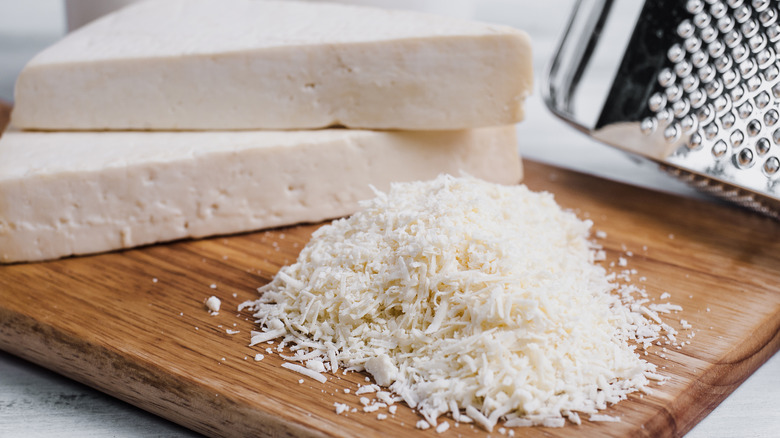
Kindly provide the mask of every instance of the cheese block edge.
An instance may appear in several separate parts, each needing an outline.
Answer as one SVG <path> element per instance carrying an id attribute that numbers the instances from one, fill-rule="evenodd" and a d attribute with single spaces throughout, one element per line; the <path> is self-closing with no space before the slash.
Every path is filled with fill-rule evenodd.
<path id="1" fill-rule="evenodd" d="M 216 133 L 221 145 L 205 144 L 202 133 L 68 133 L 6 132 L 0 139 L 0 189 L 0 263 L 54 259 L 71 255 L 90 254 L 185 238 L 229 234 L 300 223 L 310 223 L 347 215 L 357 210 L 359 200 L 373 196 L 369 184 L 385 191 L 391 182 L 431 179 L 441 173 L 467 173 L 496 183 L 513 184 L 521 181 L 522 173 L 514 125 L 458 131 L 426 132 L 386 132 L 339 130 L 313 131 L 307 133 Z M 156 149 L 160 152 L 123 161 L 120 154 L 95 154 L 98 162 L 83 164 L 80 160 L 63 158 L 80 149 L 112 148 L 112 143 L 135 149 Z M 308 140 L 283 141 L 287 134 L 308 136 Z M 37 167 L 34 160 L 42 151 L 50 158 Z M 134 137 L 132 143 L 120 140 L 126 135 Z M 233 136 L 243 139 L 231 146 Z M 24 167 L 25 171 L 10 171 L 15 167 Z M 257 142 L 246 141 L 257 134 Z"/>
<path id="2" fill-rule="evenodd" d="M 406 11 L 388 11 L 345 5 L 239 1 L 183 0 L 201 8 L 172 2 L 156 7 L 151 3 L 133 5 L 73 33 L 32 59 L 17 78 L 12 125 L 23 130 L 147 130 L 306 129 L 341 125 L 352 128 L 424 130 L 460 129 L 516 123 L 523 119 L 523 101 L 532 89 L 532 66 L 530 41 L 526 33 L 516 29 Z M 197 22 L 213 14 L 213 21 L 232 10 L 249 9 L 244 15 L 255 21 L 263 19 L 262 12 L 273 9 L 268 25 L 280 25 L 281 38 L 269 33 L 252 34 L 251 27 L 240 33 L 252 21 L 245 19 L 230 27 L 217 27 L 212 38 L 242 41 L 234 45 L 212 45 L 188 26 L 170 34 L 171 47 L 158 47 L 156 41 L 163 41 L 166 9 L 181 9 L 179 20 Z M 343 27 L 358 26 L 350 38 L 339 36 L 333 23 L 344 18 Z M 302 10 L 313 16 L 305 25 L 298 23 Z M 374 30 L 362 17 L 375 17 Z M 321 26 L 319 39 L 304 36 L 316 32 Z M 140 21 L 145 17 L 156 17 L 151 24 Z M 141 38 L 146 31 L 157 38 Z M 382 26 L 378 17 L 392 21 Z M 437 27 L 423 32 L 430 22 Z"/>

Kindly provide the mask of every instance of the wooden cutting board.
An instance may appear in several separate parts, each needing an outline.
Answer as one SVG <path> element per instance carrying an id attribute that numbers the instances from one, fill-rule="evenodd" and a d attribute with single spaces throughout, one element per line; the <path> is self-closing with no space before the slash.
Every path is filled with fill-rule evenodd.
<path id="1" fill-rule="evenodd" d="M 324 385 L 280 367 L 282 359 L 259 348 L 248 348 L 249 332 L 255 327 L 248 312 L 237 312 L 238 303 L 257 298 L 256 288 L 268 282 L 280 267 L 293 261 L 318 225 L 307 225 L 239 235 L 150 246 L 138 249 L 50 262 L 0 266 L 0 348 L 212 437 L 216 436 L 433 436 L 435 432 L 414 429 L 418 416 L 404 405 L 382 422 L 375 413 L 334 413 L 334 401 L 360 408 L 356 387 L 365 383 L 363 374 L 330 376 Z M 680 318 L 692 323 L 695 334 L 683 349 L 657 347 L 648 357 L 671 379 L 649 396 L 634 395 L 604 413 L 622 417 L 620 423 L 590 423 L 558 429 L 534 428 L 517 430 L 525 436 L 679 436 L 687 432 L 780 347 L 780 223 L 731 206 L 686 199 L 645 190 L 532 162 L 526 162 L 526 183 L 531 189 L 551 191 L 562 205 L 595 222 L 594 229 L 608 233 L 599 240 L 608 251 L 607 265 L 624 256 L 629 265 L 611 270 L 637 269 L 633 279 L 658 302 L 665 291 L 685 310 L 665 318 L 678 329 Z M 486 436 L 485 431 L 465 424 L 449 429 L 449 435 Z M 213 294 L 222 299 L 222 311 L 211 317 L 203 301 Z M 266 355 L 263 361 L 252 360 L 258 351 Z"/>

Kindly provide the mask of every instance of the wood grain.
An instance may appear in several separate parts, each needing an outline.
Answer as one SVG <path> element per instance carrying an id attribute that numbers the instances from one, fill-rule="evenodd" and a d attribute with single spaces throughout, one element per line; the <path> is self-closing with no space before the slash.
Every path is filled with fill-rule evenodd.
<path id="1" fill-rule="evenodd" d="M 282 359 L 259 348 L 248 348 L 249 331 L 255 328 L 249 313 L 234 310 L 243 301 L 256 298 L 256 288 L 268 282 L 282 265 L 292 262 L 318 225 L 308 225 L 233 236 L 171 243 L 106 254 L 0 267 L 0 348 L 210 436 L 360 436 L 435 435 L 435 431 L 416 431 L 417 414 L 404 406 L 383 422 L 364 412 L 335 415 L 334 401 L 359 408 L 358 396 L 343 392 L 365 382 L 362 373 L 333 376 L 323 385 L 281 368 Z M 633 278 L 656 300 L 665 292 L 685 310 L 667 319 L 677 329 L 682 318 L 694 325 L 695 337 L 681 350 L 669 348 L 665 359 L 653 353 L 648 356 L 671 380 L 649 396 L 634 395 L 604 413 L 621 416 L 621 423 L 590 423 L 558 429 L 536 428 L 521 430 L 526 436 L 682 436 L 780 347 L 780 223 L 727 205 L 678 198 L 532 162 L 526 162 L 526 182 L 532 189 L 552 191 L 560 204 L 594 220 L 594 228 L 608 233 L 600 242 L 607 248 L 609 263 L 624 255 L 637 273 Z M 224 308 L 217 316 L 210 316 L 202 302 L 213 294 L 222 299 Z M 449 432 L 464 436 L 485 436 L 485 431 L 463 424 Z M 257 351 L 267 355 L 260 363 L 252 360 Z"/>

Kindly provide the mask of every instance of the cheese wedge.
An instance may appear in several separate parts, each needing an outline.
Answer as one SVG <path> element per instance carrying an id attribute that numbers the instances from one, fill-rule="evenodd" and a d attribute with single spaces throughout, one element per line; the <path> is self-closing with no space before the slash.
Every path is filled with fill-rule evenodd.
<path id="1" fill-rule="evenodd" d="M 359 6 L 285 1 L 219 0 L 169 0 L 137 3 L 81 28 L 37 55 L 23 70 L 17 80 L 12 124 L 18 128 L 42 130 L 181 130 L 300 129 L 340 126 L 371 129 L 444 130 L 513 124 L 523 119 L 523 100 L 532 88 L 531 50 L 528 36 L 517 29 L 407 11 L 391 11 Z"/>
<path id="2" fill-rule="evenodd" d="M 176 239 L 233 233 L 327 219 L 351 214 L 358 209 L 358 201 L 374 197 L 370 185 L 385 191 L 391 182 L 432 179 L 440 173 L 458 174 L 463 172 L 497 183 L 516 183 L 522 178 L 514 126 L 506 126 L 457 131 L 388 132 L 338 129 L 314 131 L 164 132 L 6 132 L 0 139 L 0 262 L 36 261 L 78 254 L 94 253 Z"/>

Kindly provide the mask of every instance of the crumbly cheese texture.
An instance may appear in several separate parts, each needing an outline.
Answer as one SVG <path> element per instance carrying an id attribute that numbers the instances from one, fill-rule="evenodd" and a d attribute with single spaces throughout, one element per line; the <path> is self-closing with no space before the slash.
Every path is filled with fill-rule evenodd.
<path id="1" fill-rule="evenodd" d="M 0 262 L 36 261 L 72 255 L 94 253 L 184 238 L 234 233 L 305 222 L 316 222 L 353 213 L 358 209 L 358 201 L 372 197 L 371 185 L 386 189 L 392 181 L 409 181 L 435 177 L 439 172 L 468 173 L 504 183 L 517 183 L 522 175 L 514 126 L 457 131 L 417 132 L 384 132 L 336 129 L 330 130 L 286 132 L 258 131 L 228 132 L 150 132 L 54 133 L 9 131 L 0 136 Z"/>
<path id="2" fill-rule="evenodd" d="M 623 301 L 603 267 L 594 264 L 594 248 L 588 239 L 591 224 L 560 208 L 549 193 L 535 193 L 522 185 L 504 186 L 469 177 L 441 176 L 432 181 L 394 184 L 389 192 L 362 203 L 362 211 L 317 230 L 294 264 L 283 267 L 269 284 L 260 288 L 261 298 L 249 304 L 263 330 L 253 333 L 253 343 L 281 336 L 294 352 L 293 361 L 323 361 L 332 373 L 340 369 L 367 370 L 379 385 L 387 386 L 436 428 L 438 416 L 450 413 L 457 422 L 473 422 L 489 430 L 502 419 L 511 425 L 563 425 L 565 419 L 579 423 L 578 412 L 593 414 L 637 390 L 646 389 L 650 379 L 660 378 L 634 349 L 638 330 L 657 334 L 650 321 Z"/>
<path id="3" fill-rule="evenodd" d="M 512 28 L 412 12 L 313 2 L 234 0 L 171 0 L 140 2 L 109 15 L 73 32 L 32 59 L 18 77 L 11 124 L 22 129 L 60 130 L 185 129 L 302 129 L 341 125 L 352 128 L 427 130 L 461 129 L 512 124 L 523 119 L 523 100 L 532 88 L 531 48 L 527 34 Z"/>

